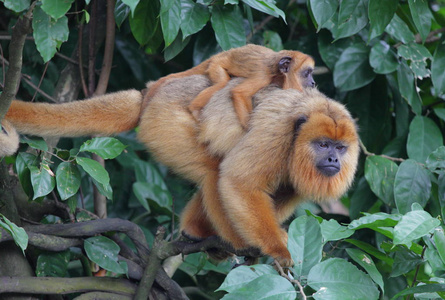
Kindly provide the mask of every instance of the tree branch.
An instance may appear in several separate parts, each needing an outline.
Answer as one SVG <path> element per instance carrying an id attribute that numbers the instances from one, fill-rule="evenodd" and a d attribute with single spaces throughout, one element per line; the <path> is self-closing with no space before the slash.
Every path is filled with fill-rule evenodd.
<path id="1" fill-rule="evenodd" d="M 376 156 L 377 154 L 370 152 L 367 149 L 363 143 L 361 139 L 359 139 L 360 146 L 363 152 L 366 156 Z M 380 156 L 390 160 L 395 161 L 401 162 L 405 161 L 405 159 L 399 158 L 397 158 L 389 156 L 382 154 L 381 154 L 377 156 Z"/>

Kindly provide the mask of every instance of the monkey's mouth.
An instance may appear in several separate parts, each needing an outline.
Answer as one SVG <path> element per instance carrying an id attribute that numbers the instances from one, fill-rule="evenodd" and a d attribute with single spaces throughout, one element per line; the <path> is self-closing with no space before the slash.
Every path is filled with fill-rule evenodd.
<path id="1" fill-rule="evenodd" d="M 317 168 L 324 176 L 331 177 L 337 174 L 340 170 L 340 169 L 338 166 L 334 165 L 317 165 Z"/>

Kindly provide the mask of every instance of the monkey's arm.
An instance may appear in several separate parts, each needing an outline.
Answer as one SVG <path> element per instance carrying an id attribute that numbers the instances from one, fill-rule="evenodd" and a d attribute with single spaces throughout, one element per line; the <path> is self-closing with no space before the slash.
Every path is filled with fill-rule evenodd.
<path id="1" fill-rule="evenodd" d="M 67 136 L 71 137 L 96 134 L 105 135 L 110 135 L 129 130 L 137 126 L 141 110 L 142 96 L 140 92 L 135 90 L 129 90 L 95 97 L 87 100 L 71 102 L 62 104 L 33 103 L 14 100 L 5 118 L 8 121 L 21 133 L 42 136 Z"/>

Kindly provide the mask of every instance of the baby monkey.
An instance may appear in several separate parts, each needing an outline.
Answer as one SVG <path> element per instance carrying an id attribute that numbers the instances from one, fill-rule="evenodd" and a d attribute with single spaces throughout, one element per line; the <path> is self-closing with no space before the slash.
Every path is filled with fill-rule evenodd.
<path id="1" fill-rule="evenodd" d="M 193 75 L 207 75 L 213 84 L 198 94 L 188 106 L 195 119 L 198 119 L 200 111 L 208 102 L 214 93 L 224 88 L 232 77 L 245 77 L 244 81 L 232 89 L 232 97 L 234 108 L 242 126 L 246 129 L 252 107 L 252 96 L 265 86 L 274 83 L 284 89 L 295 89 L 301 91 L 307 87 L 314 87 L 315 83 L 312 76 L 315 63 L 312 57 L 298 51 L 284 50 L 277 52 L 262 46 L 249 44 L 245 46 L 218 53 L 195 67 L 183 72 L 171 74 L 160 79 L 151 86 L 144 99 L 144 107 L 163 84 L 168 80 L 174 78 L 181 78 Z"/>

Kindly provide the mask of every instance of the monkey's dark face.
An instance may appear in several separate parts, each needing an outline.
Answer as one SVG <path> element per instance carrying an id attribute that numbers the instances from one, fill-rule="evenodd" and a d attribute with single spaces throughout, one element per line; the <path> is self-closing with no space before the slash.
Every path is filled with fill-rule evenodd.
<path id="1" fill-rule="evenodd" d="M 313 73 L 313 68 L 311 67 L 307 67 L 301 71 L 299 75 L 301 84 L 303 87 L 304 88 L 311 87 L 315 87 L 315 82 L 312 75 Z"/>
<path id="2" fill-rule="evenodd" d="M 315 154 L 315 165 L 318 171 L 325 176 L 330 177 L 336 175 L 341 169 L 341 162 L 343 157 L 347 151 L 347 146 L 341 142 L 326 138 L 313 141 L 312 144 L 313 150 Z"/>

